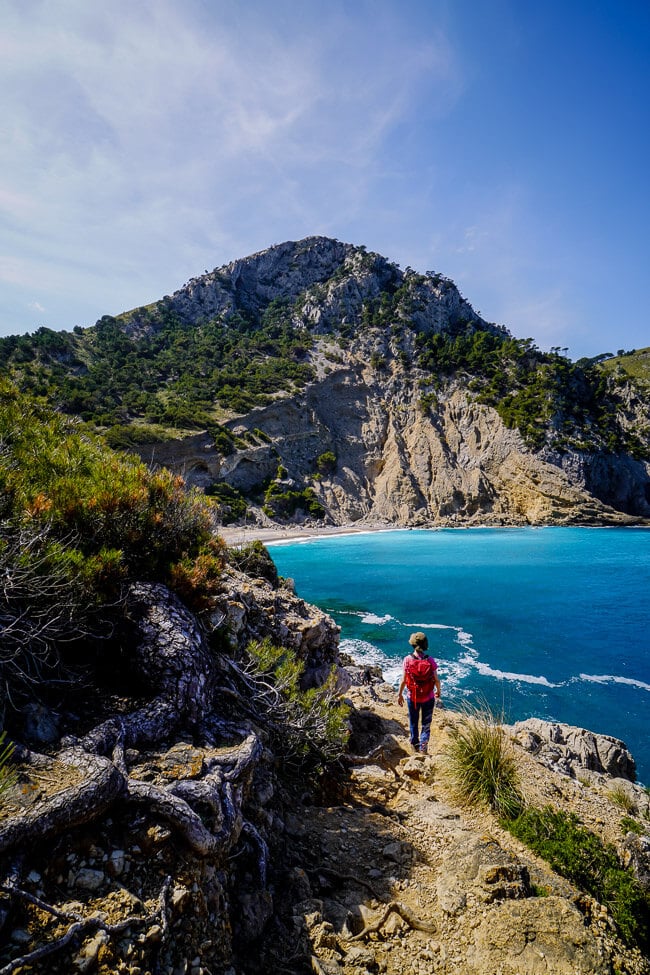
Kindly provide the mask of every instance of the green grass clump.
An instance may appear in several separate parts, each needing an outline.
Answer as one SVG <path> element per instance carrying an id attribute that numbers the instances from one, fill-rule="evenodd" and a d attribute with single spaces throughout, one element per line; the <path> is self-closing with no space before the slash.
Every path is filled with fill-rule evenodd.
<path id="1" fill-rule="evenodd" d="M 625 789 L 619 785 L 610 789 L 607 794 L 610 800 L 616 805 L 623 809 L 626 813 L 634 815 L 636 812 L 636 804 L 634 800 Z"/>
<path id="2" fill-rule="evenodd" d="M 500 723 L 487 706 L 468 708 L 459 724 L 449 730 L 451 742 L 447 760 L 447 767 L 453 791 L 458 801 L 470 805 L 482 805 L 490 808 L 500 816 L 514 818 L 521 810 L 523 802 L 516 761 Z"/>
<path id="3" fill-rule="evenodd" d="M 6 734 L 4 731 L 0 735 L 0 798 L 7 792 L 14 787 L 17 782 L 17 772 L 11 763 L 14 750 L 14 745 L 10 742 L 5 744 Z"/>
<path id="4" fill-rule="evenodd" d="M 615 848 L 581 825 L 575 814 L 547 807 L 542 809 L 526 808 L 514 819 L 503 821 L 506 828 L 532 850 L 545 859 L 556 872 L 565 877 L 609 908 L 623 939 L 630 945 L 636 945 L 646 953 L 650 947 L 650 897 L 631 872 L 620 865 Z"/>

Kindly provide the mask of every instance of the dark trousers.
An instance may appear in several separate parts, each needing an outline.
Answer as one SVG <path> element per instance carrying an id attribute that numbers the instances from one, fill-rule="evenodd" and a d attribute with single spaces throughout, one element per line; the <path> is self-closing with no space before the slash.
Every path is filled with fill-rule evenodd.
<path id="1" fill-rule="evenodd" d="M 407 701 L 409 720 L 410 740 L 413 747 L 417 748 L 426 753 L 430 736 L 430 729 L 433 713 L 435 706 L 435 698 L 420 704 L 414 704 L 409 698 Z M 419 725 L 421 719 L 421 730 L 419 730 Z"/>

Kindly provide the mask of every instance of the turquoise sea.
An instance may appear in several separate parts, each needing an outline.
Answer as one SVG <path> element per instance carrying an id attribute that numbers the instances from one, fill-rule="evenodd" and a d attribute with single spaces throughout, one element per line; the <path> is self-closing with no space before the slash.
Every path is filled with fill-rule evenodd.
<path id="1" fill-rule="evenodd" d="M 531 716 L 573 724 L 623 739 L 636 759 L 639 780 L 650 785 L 650 737 L 648 733 L 650 691 L 650 529 L 526 528 L 518 529 L 402 530 L 318 538 L 303 542 L 269 544 L 269 550 L 281 575 L 293 578 L 299 595 L 329 612 L 341 627 L 341 646 L 359 662 L 379 663 L 387 680 L 397 684 L 409 633 L 421 629 L 429 635 L 430 652 L 438 660 L 444 698 L 451 707 L 465 700 L 486 700 L 510 722 Z"/>

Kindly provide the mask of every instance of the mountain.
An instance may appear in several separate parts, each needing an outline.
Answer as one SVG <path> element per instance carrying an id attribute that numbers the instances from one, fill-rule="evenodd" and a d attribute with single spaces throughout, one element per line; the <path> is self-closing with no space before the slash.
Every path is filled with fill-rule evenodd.
<path id="1" fill-rule="evenodd" d="M 38 333 L 0 340 L 0 362 L 20 386 L 104 432 L 110 444 L 138 450 L 142 457 L 178 470 L 221 502 L 224 519 L 321 520 L 334 524 L 365 521 L 407 525 L 475 523 L 629 523 L 650 517 L 650 409 L 647 380 L 611 358 L 573 363 L 557 350 L 543 354 L 533 343 L 483 319 L 445 276 L 405 270 L 366 249 L 320 236 L 274 246 L 193 279 L 169 297 L 69 334 L 39 329 Z"/>

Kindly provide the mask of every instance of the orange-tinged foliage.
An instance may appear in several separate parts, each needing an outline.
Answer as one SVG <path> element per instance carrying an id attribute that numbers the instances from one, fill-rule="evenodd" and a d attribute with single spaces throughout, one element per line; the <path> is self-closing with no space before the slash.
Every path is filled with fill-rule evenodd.
<path id="1" fill-rule="evenodd" d="M 51 539 L 59 539 L 76 558 L 70 558 L 70 571 L 94 586 L 114 590 L 116 581 L 131 578 L 156 579 L 181 586 L 188 596 L 194 583 L 204 595 L 220 573 L 221 554 L 212 548 L 213 526 L 213 504 L 198 492 L 186 490 L 182 477 L 165 469 L 153 472 L 136 457 L 111 451 L 101 439 L 88 434 L 82 427 L 17 393 L 6 381 L 0 381 L 0 441 L 4 448 L 0 454 L 0 517 L 11 523 L 46 527 Z"/>

